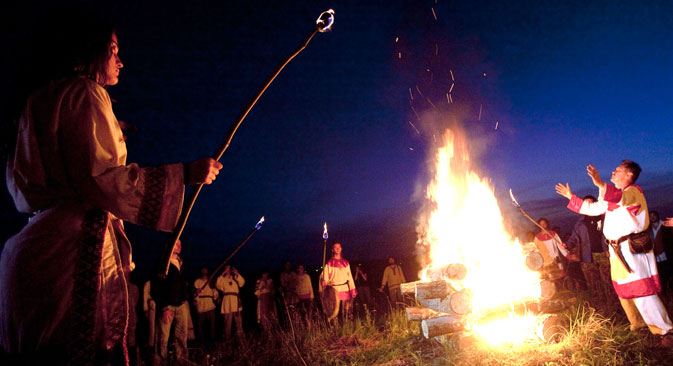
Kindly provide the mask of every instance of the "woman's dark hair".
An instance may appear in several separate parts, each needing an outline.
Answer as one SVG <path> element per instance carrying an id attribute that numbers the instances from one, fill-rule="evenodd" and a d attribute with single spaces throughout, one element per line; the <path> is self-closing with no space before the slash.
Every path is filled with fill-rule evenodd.
<path id="1" fill-rule="evenodd" d="M 4 156 L 12 154 L 16 136 L 18 120 L 24 108 L 29 95 L 52 80 L 56 80 L 66 77 L 80 75 L 104 84 L 106 62 L 110 54 L 110 44 L 114 29 L 111 24 L 95 14 L 78 9 L 68 8 L 46 10 L 44 15 L 34 24 L 17 53 L 15 72 L 10 83 L 11 94 L 6 101 L 7 105 L 3 109 L 2 122 L 10 132 L 4 136 L 8 140 L 3 143 L 2 152 Z"/>

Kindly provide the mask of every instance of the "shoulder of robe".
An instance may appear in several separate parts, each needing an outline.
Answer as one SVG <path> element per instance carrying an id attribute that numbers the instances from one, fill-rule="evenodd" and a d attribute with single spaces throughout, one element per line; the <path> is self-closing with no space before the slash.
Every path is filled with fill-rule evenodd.
<path id="1" fill-rule="evenodd" d="M 82 105 L 91 104 L 106 105 L 111 106 L 111 101 L 108 93 L 103 87 L 94 81 L 87 78 L 79 77 L 75 77 L 68 80 L 64 81 L 62 94 L 65 99 L 64 101 L 70 109 L 74 109 L 82 107 Z"/>

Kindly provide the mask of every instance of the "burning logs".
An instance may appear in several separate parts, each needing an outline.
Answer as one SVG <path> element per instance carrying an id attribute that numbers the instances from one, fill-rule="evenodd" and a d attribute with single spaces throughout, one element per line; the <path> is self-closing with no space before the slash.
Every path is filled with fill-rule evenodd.
<path id="1" fill-rule="evenodd" d="M 413 282 L 401 283 L 400 288 L 402 295 L 409 295 L 414 296 L 415 294 L 415 287 L 417 283 L 421 283 L 423 281 L 415 281 Z"/>
<path id="2" fill-rule="evenodd" d="M 443 298 L 452 293 L 457 292 L 446 281 L 442 280 L 426 282 L 419 282 L 415 284 L 415 296 L 417 300 L 432 299 Z"/>
<path id="3" fill-rule="evenodd" d="M 546 314 L 538 317 L 536 332 L 539 338 L 547 342 L 554 343 L 558 342 L 563 335 L 568 331 L 570 323 L 569 322 L 569 318 L 563 314 Z"/>
<path id="4" fill-rule="evenodd" d="M 434 337 L 457 332 L 465 328 L 464 320 L 461 316 L 444 315 L 422 320 L 421 327 L 423 335 L 428 339 Z"/>
<path id="5" fill-rule="evenodd" d="M 525 262 L 527 267 L 531 270 L 536 271 L 538 271 L 542 269 L 544 264 L 544 260 L 542 256 L 539 252 L 535 251 L 530 251 L 526 256 Z"/>
<path id="6" fill-rule="evenodd" d="M 431 281 L 436 281 L 449 279 L 450 280 L 461 280 L 465 279 L 467 273 L 467 269 L 463 264 L 459 263 L 453 263 L 444 267 L 436 268 L 430 268 L 428 271 L 428 276 Z"/>
<path id="7" fill-rule="evenodd" d="M 422 307 L 406 307 L 407 319 L 410 321 L 416 321 L 425 320 L 431 318 L 436 317 L 441 314 L 436 311 L 428 308 Z"/>
<path id="8" fill-rule="evenodd" d="M 456 291 L 447 281 L 439 280 L 441 281 L 423 282 L 415 282 L 415 299 L 423 306 L 442 313 L 457 315 L 464 315 L 469 313 L 472 308 L 472 293 L 468 290 L 464 290 Z"/>
<path id="9" fill-rule="evenodd" d="M 556 284 L 553 281 L 549 280 L 544 280 L 540 282 L 541 292 L 541 297 L 544 299 L 548 299 L 554 296 L 557 292 Z"/>
<path id="10" fill-rule="evenodd" d="M 408 320 L 421 321 L 421 326 L 424 337 L 429 338 L 454 333 L 463 329 L 465 325 L 463 316 L 472 311 L 472 294 L 470 290 L 456 290 L 450 283 L 443 279 L 427 282 L 418 281 L 401 284 L 401 291 L 406 295 L 412 295 L 421 307 L 407 307 L 406 311 Z M 456 280 L 465 278 L 466 271 L 464 266 L 452 264 L 435 273 L 441 272 L 443 278 L 452 278 Z"/>

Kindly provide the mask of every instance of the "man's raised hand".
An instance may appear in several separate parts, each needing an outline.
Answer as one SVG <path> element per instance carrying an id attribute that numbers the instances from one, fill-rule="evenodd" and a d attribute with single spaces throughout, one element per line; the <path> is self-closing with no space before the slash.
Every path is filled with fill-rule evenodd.
<path id="1" fill-rule="evenodd" d="M 590 164 L 590 165 L 587 166 L 587 172 L 589 176 L 590 176 L 594 185 L 600 189 L 605 187 L 605 183 L 601 178 L 599 173 L 595 167 Z"/>
<path id="2" fill-rule="evenodd" d="M 569 199 L 571 199 L 572 195 L 572 194 L 571 190 L 567 182 L 564 186 L 562 183 L 557 183 L 555 187 L 556 193 Z"/>

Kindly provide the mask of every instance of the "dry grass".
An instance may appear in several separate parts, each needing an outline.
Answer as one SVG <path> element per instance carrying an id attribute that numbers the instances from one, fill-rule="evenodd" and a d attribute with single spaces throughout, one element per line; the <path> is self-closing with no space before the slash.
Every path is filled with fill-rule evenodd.
<path id="1" fill-rule="evenodd" d="M 402 312 L 394 312 L 376 319 L 367 317 L 329 326 L 316 317 L 309 325 L 297 325 L 289 329 L 275 327 L 270 334 L 245 341 L 240 349 L 220 358 L 217 365 L 366 365 L 389 366 L 426 365 L 436 366 L 445 365 L 657 365 L 672 365 L 673 351 L 655 347 L 656 337 L 630 332 L 624 318 L 616 307 L 604 308 L 600 312 L 581 301 L 566 312 L 570 325 L 568 333 L 555 344 L 548 344 L 537 341 L 523 344 L 489 347 L 477 342 L 468 347 L 457 348 L 451 341 L 425 340 L 421 335 L 418 323 L 408 322 Z"/>

